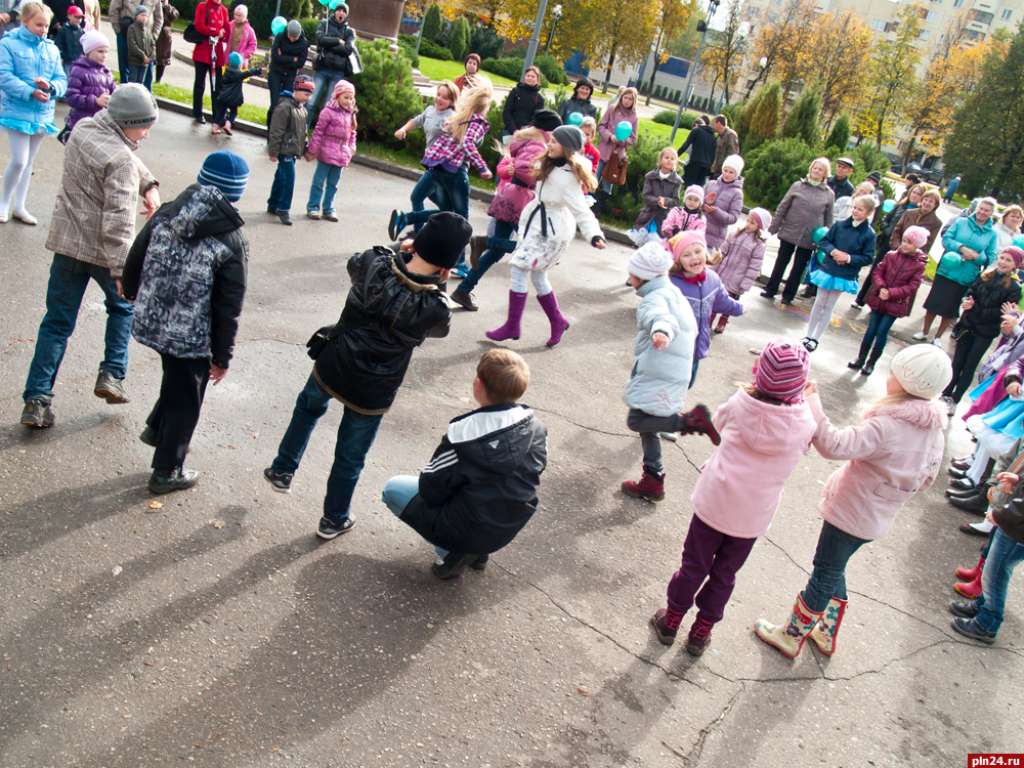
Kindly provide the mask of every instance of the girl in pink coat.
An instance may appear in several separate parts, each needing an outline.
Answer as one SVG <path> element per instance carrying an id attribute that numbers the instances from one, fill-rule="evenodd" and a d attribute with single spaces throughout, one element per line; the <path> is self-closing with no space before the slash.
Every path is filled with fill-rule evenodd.
<path id="1" fill-rule="evenodd" d="M 700 656 L 710 643 L 712 627 L 721 620 L 734 587 L 736 574 L 745 562 L 757 539 L 766 533 L 780 502 L 783 486 L 801 457 L 809 450 L 817 425 L 803 397 L 809 365 L 809 355 L 799 343 L 781 340 L 766 344 L 754 366 L 754 382 L 736 392 L 714 415 L 713 421 L 722 441 L 703 468 L 692 495 L 693 514 L 684 544 L 681 567 L 673 576 L 667 588 L 667 607 L 657 611 L 650 621 L 660 642 L 672 645 L 684 615 L 695 601 L 699 610 L 688 636 L 686 649 L 692 656 Z"/>
<path id="2" fill-rule="evenodd" d="M 680 232 L 691 231 L 705 232 L 707 223 L 702 208 L 704 200 L 704 189 L 698 185 L 691 185 L 685 189 L 683 197 L 683 205 L 672 208 L 666 217 L 661 228 L 661 233 L 665 239 L 669 239 Z"/>
<path id="3" fill-rule="evenodd" d="M 945 412 L 936 400 L 952 377 L 952 364 L 944 351 L 932 345 L 915 345 L 904 349 L 893 358 L 885 396 L 868 411 L 859 425 L 838 429 L 829 422 L 812 384 L 808 388 L 808 402 L 819 425 L 813 443 L 824 459 L 849 459 L 825 484 L 819 510 L 824 519 L 813 563 L 813 570 L 804 591 L 798 594 L 788 621 L 778 626 L 759 618 L 754 627 L 757 637 L 792 660 L 798 656 L 808 636 L 825 656 L 832 656 L 847 605 L 845 570 L 850 557 L 863 545 L 886 534 L 901 507 L 915 494 L 929 487 L 940 471 L 944 446 Z"/>
<path id="4" fill-rule="evenodd" d="M 771 214 L 763 208 L 755 208 L 750 211 L 745 224 L 737 228 L 722 244 L 720 250 L 722 258 L 718 264 L 712 267 L 719 275 L 726 290 L 733 299 L 737 300 L 750 289 L 756 279 L 760 275 L 767 237 L 767 230 L 771 223 Z M 730 317 L 724 314 L 718 317 L 718 322 L 714 325 L 715 317 L 711 318 L 714 334 L 723 333 Z"/>
<path id="5" fill-rule="evenodd" d="M 307 161 L 317 160 L 317 166 L 313 177 L 307 208 L 307 217 L 316 220 L 321 219 L 321 203 L 323 207 L 322 219 L 337 223 L 334 206 L 334 199 L 343 168 L 349 165 L 356 151 L 357 112 L 354 85 L 342 79 L 335 87 L 331 101 L 320 113 L 305 156 Z"/>

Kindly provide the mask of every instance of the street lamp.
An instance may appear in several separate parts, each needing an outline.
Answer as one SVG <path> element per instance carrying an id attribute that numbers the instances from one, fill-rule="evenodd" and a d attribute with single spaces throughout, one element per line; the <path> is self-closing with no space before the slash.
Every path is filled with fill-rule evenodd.
<path id="1" fill-rule="evenodd" d="M 695 72 L 699 65 L 705 44 L 708 26 L 718 8 L 720 0 L 709 0 L 707 13 L 705 19 L 698 22 L 697 28 L 700 33 L 699 45 L 695 56 L 688 71 L 685 86 L 677 108 L 669 143 L 674 144 L 679 125 L 684 107 L 688 102 Z"/>
<path id="2" fill-rule="evenodd" d="M 527 69 L 532 66 L 537 52 L 540 32 L 543 26 L 548 0 L 539 0 L 537 13 L 532 33 L 524 59 L 523 66 L 520 77 L 520 82 L 525 75 Z"/>
<path id="3" fill-rule="evenodd" d="M 749 100 L 754 87 L 761 78 L 761 76 L 768 64 L 768 60 L 766 56 L 762 56 L 757 62 L 758 68 L 758 74 L 754 79 L 748 89 L 746 99 Z"/>
<path id="4" fill-rule="evenodd" d="M 545 44 L 544 53 L 547 54 L 549 48 L 555 33 L 558 24 L 563 13 L 563 9 L 561 4 L 556 4 L 552 9 L 552 22 L 547 39 Z"/>

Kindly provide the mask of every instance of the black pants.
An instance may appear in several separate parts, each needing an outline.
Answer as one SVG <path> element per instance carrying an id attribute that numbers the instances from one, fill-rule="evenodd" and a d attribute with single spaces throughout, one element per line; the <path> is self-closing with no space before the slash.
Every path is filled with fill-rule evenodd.
<path id="1" fill-rule="evenodd" d="M 168 471 L 183 465 L 193 433 L 198 421 L 209 377 L 210 362 L 208 358 L 180 358 L 161 353 L 163 372 L 159 398 L 147 419 L 147 425 L 156 432 L 157 443 L 152 464 L 153 470 Z"/>
<path id="2" fill-rule="evenodd" d="M 707 165 L 703 165 L 690 162 L 685 165 L 683 180 L 684 188 L 691 185 L 695 184 L 703 187 L 706 182 L 710 172 L 710 167 Z"/>
<path id="3" fill-rule="evenodd" d="M 291 90 L 296 76 L 296 72 L 280 72 L 272 70 L 268 73 L 267 80 L 270 98 L 270 105 L 267 114 L 267 126 L 269 127 L 273 110 L 279 98 L 282 90 Z"/>
<path id="4" fill-rule="evenodd" d="M 942 395 L 951 397 L 957 404 L 970 388 L 976 370 L 993 339 L 988 337 L 984 337 L 968 332 L 964 332 L 957 341 L 953 361 L 953 378 Z"/>
<path id="5" fill-rule="evenodd" d="M 210 65 L 199 62 L 193 62 L 194 66 L 193 104 L 192 111 L 194 118 L 199 118 L 203 112 L 203 99 L 205 92 L 206 83 L 210 74 Z M 213 92 L 211 95 L 211 101 L 213 101 L 218 90 L 219 92 L 221 81 L 221 71 L 219 66 L 214 71 L 214 83 Z"/>
<path id="6" fill-rule="evenodd" d="M 855 303 L 862 306 L 866 304 L 866 298 L 872 284 L 872 277 L 878 265 L 884 258 L 888 250 L 883 244 L 880 237 L 878 247 L 871 267 L 861 286 L 856 298 Z M 885 239 L 885 244 L 889 241 Z"/>
<path id="7" fill-rule="evenodd" d="M 161 82 L 164 72 L 167 66 L 162 64 L 156 64 L 156 82 Z"/>
<path id="8" fill-rule="evenodd" d="M 764 292 L 774 297 L 777 292 L 782 281 L 784 272 L 795 252 L 795 257 L 793 265 L 786 280 L 782 298 L 784 302 L 791 303 L 796 295 L 803 274 L 812 255 L 812 249 L 800 247 L 786 241 L 780 240 L 779 250 L 773 270 Z"/>
<path id="9" fill-rule="evenodd" d="M 226 106 L 221 101 L 214 101 L 213 122 L 217 125 L 223 127 L 226 121 L 233 124 L 236 121 L 238 108 Z"/>

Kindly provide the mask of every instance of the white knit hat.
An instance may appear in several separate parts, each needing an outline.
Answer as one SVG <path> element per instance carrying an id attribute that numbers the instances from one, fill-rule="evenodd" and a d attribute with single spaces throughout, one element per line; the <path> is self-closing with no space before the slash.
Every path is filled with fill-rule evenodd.
<path id="1" fill-rule="evenodd" d="M 737 175 L 742 174 L 745 162 L 741 156 L 737 154 L 733 154 L 726 157 L 722 164 L 722 169 L 729 168 L 734 169 Z"/>
<path id="2" fill-rule="evenodd" d="M 643 280 L 650 280 L 668 273 L 673 263 L 672 255 L 665 248 L 660 240 L 653 240 L 646 243 L 634 253 L 629 260 L 628 267 L 629 273 Z"/>
<path id="3" fill-rule="evenodd" d="M 759 228 L 765 230 L 769 229 L 771 227 L 772 219 L 771 213 L 763 208 L 757 207 L 750 210 L 749 215 L 757 218 L 759 222 Z"/>
<path id="4" fill-rule="evenodd" d="M 938 397 L 949 383 L 952 377 L 952 366 L 949 357 L 943 350 L 930 344 L 919 344 L 904 348 L 893 358 L 890 370 L 907 393 L 916 397 L 929 400 Z"/>

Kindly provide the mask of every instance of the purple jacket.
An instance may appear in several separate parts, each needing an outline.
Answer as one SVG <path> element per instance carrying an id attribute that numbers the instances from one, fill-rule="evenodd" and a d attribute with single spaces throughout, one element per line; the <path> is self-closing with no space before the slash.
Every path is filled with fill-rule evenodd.
<path id="1" fill-rule="evenodd" d="M 706 214 L 707 222 L 705 237 L 708 249 L 718 248 L 726 239 L 729 226 L 736 223 L 742 210 L 743 200 L 743 178 L 736 178 L 732 183 L 726 183 L 720 179 L 708 181 L 705 187 L 705 204 L 714 204 L 716 210 Z M 713 203 L 709 202 L 707 198 L 712 192 L 715 196 Z"/>
<path id="2" fill-rule="evenodd" d="M 74 61 L 69 74 L 67 91 L 65 97 L 71 108 L 67 120 L 67 126 L 70 131 L 81 118 L 94 116 L 100 109 L 95 100 L 103 94 L 112 94 L 116 87 L 110 70 L 104 65 L 95 63 L 83 55 Z"/>
<path id="3" fill-rule="evenodd" d="M 707 355 L 711 338 L 711 319 L 713 315 L 721 314 L 729 316 L 738 316 L 743 314 L 743 306 L 728 295 L 718 274 L 709 268 L 704 270 L 704 280 L 697 282 L 688 280 L 680 273 L 672 273 L 670 277 L 672 282 L 683 294 L 689 302 L 697 322 L 698 334 L 695 346 L 695 359 L 703 359 Z"/>
<path id="4" fill-rule="evenodd" d="M 320 112 L 307 152 L 315 156 L 317 160 L 326 164 L 343 168 L 349 165 L 356 151 L 356 132 L 353 127 L 354 112 L 339 107 L 336 101 L 332 101 Z"/>
<path id="5" fill-rule="evenodd" d="M 729 237 L 721 247 L 723 258 L 721 262 L 713 268 L 720 277 L 727 292 L 734 295 L 741 295 L 750 289 L 760 272 L 765 249 L 765 241 L 757 235 L 742 230 Z"/>

